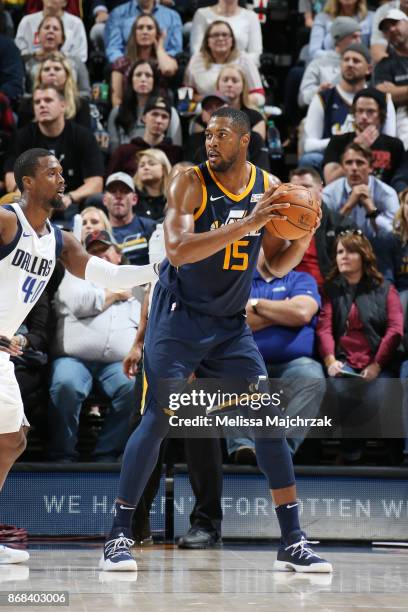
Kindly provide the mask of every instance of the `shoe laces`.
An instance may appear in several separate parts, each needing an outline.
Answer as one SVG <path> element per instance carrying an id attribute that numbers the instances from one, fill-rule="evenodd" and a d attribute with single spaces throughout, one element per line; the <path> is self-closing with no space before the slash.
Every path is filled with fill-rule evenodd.
<path id="1" fill-rule="evenodd" d="M 105 547 L 105 556 L 112 558 L 116 556 L 120 555 L 126 552 L 130 554 L 129 549 L 134 544 L 134 540 L 127 538 L 123 535 L 106 542 Z"/>
<path id="2" fill-rule="evenodd" d="M 294 543 L 295 544 L 290 545 L 285 548 L 286 551 L 292 549 L 291 552 L 292 556 L 298 555 L 300 560 L 304 555 L 307 560 L 311 557 L 316 557 L 320 559 L 321 557 L 314 552 L 308 545 L 313 544 L 318 544 L 320 541 L 314 541 L 308 540 L 303 537 L 299 541 Z"/>

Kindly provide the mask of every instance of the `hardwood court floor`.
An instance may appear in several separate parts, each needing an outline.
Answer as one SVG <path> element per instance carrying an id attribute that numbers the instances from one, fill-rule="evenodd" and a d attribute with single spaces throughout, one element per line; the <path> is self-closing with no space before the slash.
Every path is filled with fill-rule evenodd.
<path id="1" fill-rule="evenodd" d="M 137 573 L 111 573 L 98 571 L 101 544 L 70 544 L 30 545 L 31 558 L 27 565 L 0 566 L 0 595 L 14 591 L 69 591 L 70 608 L 47 606 L 47 610 L 98 612 L 125 610 L 136 612 L 186 612 L 203 610 L 210 612 L 276 611 L 283 612 L 323 611 L 322 612 L 408 610 L 408 549 L 374 550 L 368 547 L 318 547 L 318 551 L 334 564 L 333 576 L 323 574 L 303 575 L 273 571 L 272 567 L 276 552 L 276 546 L 267 544 L 226 544 L 221 549 L 202 551 L 181 551 L 171 545 L 159 545 L 135 552 L 139 568 Z M 39 607 L 19 605 L 13 609 L 40 611 Z M 0 610 L 10 610 L 14 608 L 0 605 Z"/>

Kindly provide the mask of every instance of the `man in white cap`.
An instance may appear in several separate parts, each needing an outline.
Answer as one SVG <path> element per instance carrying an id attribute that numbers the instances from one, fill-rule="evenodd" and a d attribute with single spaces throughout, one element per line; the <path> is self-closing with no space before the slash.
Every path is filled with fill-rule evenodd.
<path id="1" fill-rule="evenodd" d="M 361 43 L 361 28 L 359 22 L 350 17 L 337 17 L 334 21 L 331 29 L 331 33 L 335 48 L 323 52 L 307 66 L 300 85 L 298 100 L 299 106 L 309 106 L 314 95 L 319 91 L 332 87 L 338 83 L 341 77 L 340 73 L 341 59 L 341 55 L 348 46 L 355 43 Z"/>
<path id="2" fill-rule="evenodd" d="M 379 23 L 379 27 L 389 44 L 389 55 L 381 60 L 375 67 L 373 76 L 375 85 L 379 90 L 390 94 L 397 110 L 397 133 L 399 138 L 403 141 L 405 150 L 408 148 L 408 115 L 407 111 L 408 97 L 408 18 L 406 14 L 398 9 L 392 7 Z"/>
<path id="3" fill-rule="evenodd" d="M 107 207 L 108 211 L 109 220 L 112 226 L 114 236 L 118 244 L 122 249 L 122 253 L 127 257 L 132 264 L 141 265 L 148 263 L 149 259 L 148 252 L 148 242 L 157 224 L 150 219 L 135 214 L 133 208 L 137 205 L 138 199 L 133 180 L 131 176 L 124 172 L 116 172 L 107 178 L 103 199 L 103 203 Z"/>
<path id="4" fill-rule="evenodd" d="M 388 41 L 379 27 L 380 23 L 390 11 L 392 9 L 398 9 L 406 15 L 408 15 L 408 0 L 392 0 L 380 5 L 375 12 L 372 24 L 372 29 L 370 42 L 372 59 L 373 59 L 373 64 L 377 64 L 382 58 L 388 56 Z"/>

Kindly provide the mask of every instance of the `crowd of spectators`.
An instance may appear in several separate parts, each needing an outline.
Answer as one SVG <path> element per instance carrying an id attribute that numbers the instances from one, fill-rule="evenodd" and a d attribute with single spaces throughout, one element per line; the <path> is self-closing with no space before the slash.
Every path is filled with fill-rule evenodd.
<path id="1" fill-rule="evenodd" d="M 19 199 L 13 173 L 14 160 L 26 149 L 40 146 L 53 152 L 61 163 L 66 183 L 63 209 L 56 212 L 53 222 L 75 233 L 89 252 L 114 262 L 128 261 L 139 266 L 162 254 L 166 191 L 170 176 L 187 166 L 205 161 L 204 132 L 213 111 L 225 104 L 246 112 L 252 125 L 248 161 L 312 190 L 322 204 L 322 221 L 300 266 L 281 280 L 269 276 L 261 257 L 247 309 L 248 320 L 272 378 L 293 379 L 285 414 L 315 417 L 331 392 L 345 405 L 360 400 L 360 411 L 371 410 L 380 397 L 369 385 L 377 378 L 401 378 L 404 460 L 408 465 L 408 345 L 404 323 L 408 299 L 408 1 L 338 0 L 287 2 L 286 19 L 275 12 L 274 4 L 233 0 L 97 0 L 82 3 L 75 0 L 31 0 L 0 5 L 0 204 Z M 16 360 L 17 376 L 29 409 L 40 385 L 46 390 L 45 418 L 52 433 L 43 457 L 62 462 L 76 461 L 79 418 L 85 398 L 95 390 L 109 400 L 104 423 L 92 455 L 97 461 L 120 460 L 139 386 L 131 379 L 135 335 L 143 326 L 145 292 L 105 292 L 58 270 L 47 292 L 18 333 L 26 338 L 25 356 Z M 251 431 L 241 431 L 225 445 L 232 462 L 255 462 Z M 186 443 L 187 458 L 198 475 L 206 453 L 195 439 L 193 448 Z M 365 451 L 360 443 L 343 445 L 339 461 L 361 461 Z M 270 154 L 270 118 L 281 130 L 282 147 Z M 302 445 L 305 433 L 289 432 L 288 438 L 293 455 Z M 344 373 L 361 375 L 351 391 Z M 288 39 L 277 33 L 284 28 Z"/>

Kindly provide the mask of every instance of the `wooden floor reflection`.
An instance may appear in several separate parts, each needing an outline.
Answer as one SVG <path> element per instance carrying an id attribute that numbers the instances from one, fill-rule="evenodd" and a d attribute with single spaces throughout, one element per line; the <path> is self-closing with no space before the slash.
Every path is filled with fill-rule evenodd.
<path id="1" fill-rule="evenodd" d="M 226 544 L 222 549 L 202 551 L 182 551 L 171 545 L 157 545 L 148 549 L 134 551 L 140 568 L 137 573 L 115 573 L 99 572 L 98 567 L 101 544 L 53 544 L 30 546 L 31 559 L 27 565 L 0 566 L 0 590 L 2 594 L 15 591 L 68 591 L 70 600 L 69 611 L 102 612 L 115 609 L 148 612 L 179 612 L 208 609 L 212 612 L 234 612 L 267 610 L 287 612 L 312 611 L 339 612 L 353 610 L 408 610 L 408 549 L 377 550 L 366 547 L 318 547 L 318 552 L 334 564 L 334 575 L 281 573 L 272 570 L 277 546 L 262 544 L 258 545 Z M 20 606 L 18 610 L 40 610 L 37 606 Z M 61 607 L 48 606 L 47 610 L 65 610 Z"/>

